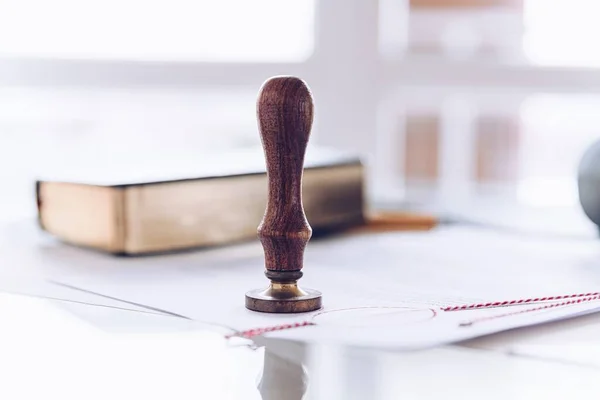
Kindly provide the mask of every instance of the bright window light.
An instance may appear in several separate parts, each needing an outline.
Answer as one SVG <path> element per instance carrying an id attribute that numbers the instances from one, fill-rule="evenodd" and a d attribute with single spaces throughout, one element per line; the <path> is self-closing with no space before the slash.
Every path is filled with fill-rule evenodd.
<path id="1" fill-rule="evenodd" d="M 600 15 L 600 2 L 592 0 L 526 0 L 524 12 L 526 31 L 524 39 L 524 49 L 527 56 L 534 64 L 545 65 L 579 67 L 600 67 L 600 52 L 597 45 L 597 39 L 600 35 L 600 24 L 598 24 L 598 15 Z"/>
<path id="2" fill-rule="evenodd" d="M 600 116 L 597 111 L 600 106 L 600 98 L 596 95 L 573 94 L 569 95 L 559 94 L 539 94 L 530 97 L 524 102 L 521 109 L 522 133 L 518 159 L 520 160 L 518 191 L 519 200 L 524 204 L 535 206 L 575 206 L 579 203 L 576 183 L 578 166 L 583 155 L 590 145 L 598 140 L 598 132 L 597 128 L 600 124 Z"/>
<path id="3" fill-rule="evenodd" d="M 296 0 L 292 1 L 270 0 L 101 0 L 84 1 L 78 0 L 0 0 L 0 56 L 93 59 L 228 62 L 290 62 L 303 61 L 312 54 L 315 0 Z"/>

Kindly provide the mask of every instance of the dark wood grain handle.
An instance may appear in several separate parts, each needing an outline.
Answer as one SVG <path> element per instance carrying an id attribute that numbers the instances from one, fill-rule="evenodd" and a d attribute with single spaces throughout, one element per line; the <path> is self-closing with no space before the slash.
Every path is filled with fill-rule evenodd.
<path id="1" fill-rule="evenodd" d="M 257 102 L 257 115 L 261 139 L 264 151 L 268 181 L 268 198 L 264 216 L 258 228 L 258 235 L 264 249 L 267 274 L 271 279 L 279 276 L 277 272 L 300 271 L 303 266 L 304 249 L 312 234 L 312 230 L 306 218 L 302 201 L 302 181 L 305 153 L 313 122 L 313 102 L 310 90 L 304 81 L 295 77 L 282 76 L 269 79 L 261 87 Z"/>

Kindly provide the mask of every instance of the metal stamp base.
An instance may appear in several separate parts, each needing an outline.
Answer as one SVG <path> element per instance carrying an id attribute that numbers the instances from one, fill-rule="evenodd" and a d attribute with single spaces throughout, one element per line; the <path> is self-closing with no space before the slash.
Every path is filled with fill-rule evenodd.
<path id="1" fill-rule="evenodd" d="M 270 313 L 300 313 L 318 310 L 322 307 L 322 294 L 318 291 L 310 289 L 301 289 L 295 282 L 291 283 L 278 283 L 274 282 L 266 289 L 260 289 L 247 292 L 245 304 L 247 308 L 254 311 Z"/>

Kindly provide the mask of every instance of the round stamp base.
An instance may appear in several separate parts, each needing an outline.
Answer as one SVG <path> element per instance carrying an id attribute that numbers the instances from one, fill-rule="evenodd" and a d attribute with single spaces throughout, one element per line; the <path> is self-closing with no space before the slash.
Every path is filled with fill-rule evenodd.
<path id="1" fill-rule="evenodd" d="M 283 291 L 273 290 L 272 286 L 267 289 L 260 289 L 251 291 L 246 294 L 245 305 L 249 310 L 268 313 L 301 313 L 319 310 L 322 306 L 322 294 L 318 291 L 310 289 L 299 289 L 298 292 L 292 293 L 288 291 Z"/>

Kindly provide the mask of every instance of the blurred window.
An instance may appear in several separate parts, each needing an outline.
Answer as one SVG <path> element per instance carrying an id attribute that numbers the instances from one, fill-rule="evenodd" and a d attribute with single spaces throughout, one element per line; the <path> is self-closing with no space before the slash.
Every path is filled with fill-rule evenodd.
<path id="1" fill-rule="evenodd" d="M 579 67 L 600 67 L 600 54 L 597 50 L 596 40 L 600 34 L 600 26 L 597 21 L 600 10 L 600 2 L 591 0 L 525 0 L 524 17 L 526 29 L 524 40 L 524 49 L 529 60 L 535 64 L 544 65 Z"/>
<path id="2" fill-rule="evenodd" d="M 92 1 L 70 0 L 1 0 L 0 5 L 0 56 L 14 56 L 58 58 L 230 62 L 289 62 L 302 61 L 312 55 L 315 0 L 292 1 L 270 0 L 222 0 L 216 1 L 194 0 L 112 0 Z"/>

